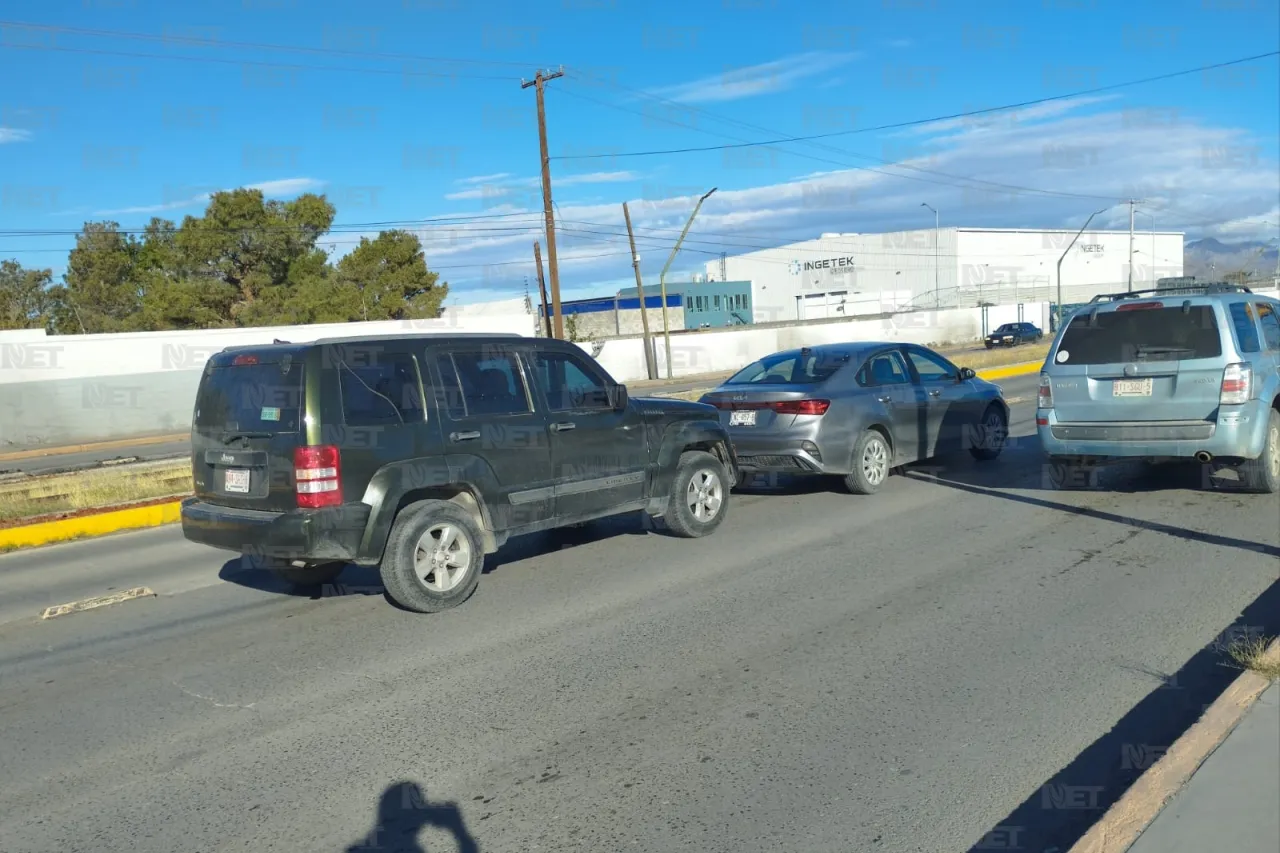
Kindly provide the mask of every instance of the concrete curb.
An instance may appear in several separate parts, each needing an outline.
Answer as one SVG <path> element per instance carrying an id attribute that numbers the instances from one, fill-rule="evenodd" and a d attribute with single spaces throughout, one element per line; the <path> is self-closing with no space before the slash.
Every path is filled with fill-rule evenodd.
<path id="1" fill-rule="evenodd" d="M 0 550 L 32 547 L 88 537 L 95 537 L 126 530 L 152 527 L 180 521 L 180 499 L 169 502 L 113 510 L 109 509 L 89 515 L 0 529 Z"/>
<path id="2" fill-rule="evenodd" d="M 0 551 L 18 548 L 26 548 L 83 538 L 100 536 L 125 530 L 139 529 L 173 523 L 180 520 L 180 500 L 143 507 L 109 510 L 84 516 L 0 529 Z M 1039 371 L 1041 361 L 977 371 L 981 378 L 990 380 L 1027 375 Z"/>
<path id="3" fill-rule="evenodd" d="M 0 462 L 21 460 L 46 456 L 54 456 L 99 450 L 107 450 L 119 448 L 129 448 L 174 442 L 189 439 L 190 432 L 175 434 L 89 443 L 65 446 L 53 446 L 0 453 Z"/>
<path id="4" fill-rule="evenodd" d="M 1151 766 L 1077 843 L 1071 847 L 1069 853 L 1123 853 L 1131 847 L 1202 764 L 1225 740 L 1271 683 L 1267 678 L 1246 670 L 1209 706 L 1200 719 L 1179 738 L 1156 763 Z M 1268 646 L 1267 654 L 1280 654 L 1280 637 Z"/>

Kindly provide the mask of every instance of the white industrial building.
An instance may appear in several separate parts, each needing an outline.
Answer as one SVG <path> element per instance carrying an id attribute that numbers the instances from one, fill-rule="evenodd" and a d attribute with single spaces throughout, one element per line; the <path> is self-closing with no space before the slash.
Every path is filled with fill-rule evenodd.
<path id="1" fill-rule="evenodd" d="M 752 315 L 754 323 L 874 314 L 908 308 L 929 309 L 1026 302 L 1056 301 L 1056 270 L 1060 257 L 1064 304 L 1083 302 L 1098 293 L 1127 290 L 1130 279 L 1130 233 L 1126 231 L 1086 231 L 1071 245 L 1077 231 L 951 227 L 876 234 L 825 234 L 817 239 L 725 258 L 706 264 L 707 279 L 751 282 Z M 1134 232 L 1132 242 L 1133 287 L 1154 287 L 1157 279 L 1183 275 L 1183 232 Z"/>

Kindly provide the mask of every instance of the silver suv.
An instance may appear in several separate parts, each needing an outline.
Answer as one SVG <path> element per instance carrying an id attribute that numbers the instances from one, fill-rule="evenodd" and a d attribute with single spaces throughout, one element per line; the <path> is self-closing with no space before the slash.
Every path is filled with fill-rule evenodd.
<path id="1" fill-rule="evenodd" d="M 1051 483 L 1060 487 L 1086 469 L 1116 458 L 1215 462 L 1237 469 L 1243 487 L 1268 494 L 1280 491 L 1280 300 L 1252 293 L 1248 288 L 1228 285 L 1199 285 L 1171 290 L 1139 291 L 1097 297 L 1077 311 L 1056 337 L 1040 373 L 1036 429 L 1050 461 Z"/>

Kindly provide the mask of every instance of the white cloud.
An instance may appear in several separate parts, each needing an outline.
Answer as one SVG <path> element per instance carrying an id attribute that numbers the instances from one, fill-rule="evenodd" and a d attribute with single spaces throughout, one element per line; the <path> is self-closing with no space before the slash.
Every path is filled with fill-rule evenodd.
<path id="1" fill-rule="evenodd" d="M 965 133 L 977 133 L 1050 119 L 1097 104 L 1114 101 L 1122 96 L 1118 94 L 1083 96 L 1042 103 L 1019 109 L 985 113 L 938 121 L 906 128 L 904 132 L 910 135 L 930 135 L 953 131 Z M 984 109 L 979 106 L 973 106 L 964 111 Z"/>
<path id="2" fill-rule="evenodd" d="M 92 216 L 147 214 L 183 209 L 202 205 L 206 203 L 212 195 L 212 191 L 206 191 L 153 205 L 139 206 L 117 209 L 95 211 Z M 244 188 L 261 190 L 268 199 L 295 195 L 323 187 L 326 182 L 310 178 L 290 178 L 251 184 Z M 166 188 L 166 196 L 170 192 Z"/>
<path id="3" fill-rule="evenodd" d="M 483 181 L 484 185 L 444 195 L 445 200 L 497 199 L 514 196 L 523 196 L 529 192 L 541 188 L 541 177 L 536 177 L 513 180 L 497 180 L 510 177 L 504 174 L 489 177 L 495 180 Z M 553 187 L 587 184 L 618 183 L 640 180 L 643 176 L 631 171 L 612 171 L 580 174 L 572 174 L 553 178 Z M 472 184 L 478 181 L 474 177 L 458 182 Z"/>
<path id="4" fill-rule="evenodd" d="M 498 182 L 511 177 L 511 173 L 495 173 L 494 174 L 470 177 L 457 180 L 455 183 L 466 185 L 471 185 Z"/>
<path id="5" fill-rule="evenodd" d="M 777 170 L 759 169 L 760 184 L 741 187 L 742 169 L 705 176 L 705 184 L 723 186 L 703 207 L 672 270 L 679 277 L 726 252 L 736 254 L 815 237 L 825 232 L 878 232 L 932 226 L 934 217 L 919 206 L 924 201 L 941 210 L 943 225 L 983 227 L 1077 227 L 1094 210 L 1114 204 L 1093 222 L 1096 228 L 1128 228 L 1127 209 L 1119 199 L 1146 198 L 1138 227 L 1187 231 L 1188 240 L 1213 233 L 1234 239 L 1274 239 L 1280 219 L 1275 200 L 1280 193 L 1280 170 L 1262 145 L 1241 129 L 1205 125 L 1185 118 L 1171 124 L 1134 121 L 1134 114 L 1116 109 L 1071 116 L 1072 109 L 1102 103 L 1096 100 L 1044 105 L 1046 109 L 981 128 L 956 128 L 935 138 L 899 146 L 910 156 L 888 156 L 894 138 L 886 138 L 882 155 L 925 171 L 875 164 L 876 170 L 830 168 L 783 179 L 787 156 L 780 152 Z M 531 242 L 543 239 L 539 196 L 534 193 L 485 212 L 524 215 L 427 230 L 425 248 L 429 263 L 460 293 L 523 290 L 525 278 L 533 275 Z M 630 261 L 620 204 L 631 193 L 598 203 L 557 205 L 558 238 L 565 294 L 592 287 L 605 292 L 628 278 Z M 693 207 L 694 189 L 675 187 L 672 193 L 652 192 L 648 184 L 641 194 L 658 200 L 629 200 L 645 277 L 655 276 Z M 1084 196 L 1054 196 L 962 181 L 936 172 Z M 840 154 L 823 152 L 822 157 L 843 160 Z"/>
<path id="6" fill-rule="evenodd" d="M 822 75 L 856 59 L 857 53 L 807 53 L 747 67 L 726 67 L 722 73 L 708 76 L 689 82 L 654 90 L 652 94 L 668 100 L 686 103 L 714 103 L 731 101 L 789 90 L 803 80 Z"/>
<path id="7" fill-rule="evenodd" d="M 27 141 L 31 138 L 31 132 L 27 130 L 16 128 L 0 127 L 0 144 L 16 142 Z"/>

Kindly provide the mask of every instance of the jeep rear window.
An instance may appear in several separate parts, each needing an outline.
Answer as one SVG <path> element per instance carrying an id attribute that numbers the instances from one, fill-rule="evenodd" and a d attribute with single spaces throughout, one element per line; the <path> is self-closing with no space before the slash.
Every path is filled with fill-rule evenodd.
<path id="1" fill-rule="evenodd" d="M 303 385 L 301 364 L 293 363 L 286 374 L 279 363 L 262 363 L 208 368 L 199 386 L 193 421 L 196 426 L 231 431 L 277 433 L 298 431 Z"/>
<path id="2" fill-rule="evenodd" d="M 752 363 L 727 380 L 725 384 L 737 385 L 746 384 L 790 384 L 803 385 L 820 383 L 831 376 L 850 359 L 849 353 L 818 353 L 801 351 L 775 354 Z"/>
<path id="3" fill-rule="evenodd" d="M 1212 306 L 1192 306 L 1185 312 L 1180 304 L 1173 307 L 1099 311 L 1091 325 L 1089 310 L 1083 309 L 1072 316 L 1057 350 L 1056 364 L 1091 365 L 1212 358 L 1222 355 L 1220 332 Z"/>

